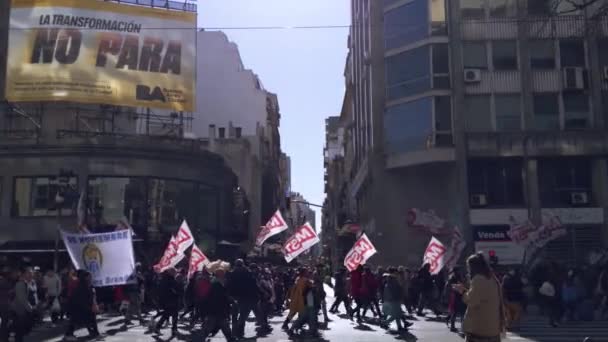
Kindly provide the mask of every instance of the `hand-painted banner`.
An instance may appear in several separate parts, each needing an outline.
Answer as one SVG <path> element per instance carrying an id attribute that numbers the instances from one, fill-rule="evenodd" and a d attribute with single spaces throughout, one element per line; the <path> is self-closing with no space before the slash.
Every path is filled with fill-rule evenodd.
<path id="1" fill-rule="evenodd" d="M 190 229 L 186 221 L 184 220 L 181 225 L 175 237 L 175 242 L 177 246 L 178 253 L 184 253 L 194 242 L 194 238 Z"/>
<path id="2" fill-rule="evenodd" d="M 153 267 L 153 268 L 157 273 L 161 273 L 165 271 L 170 268 L 175 267 L 185 256 L 183 252 L 179 252 L 177 243 L 175 237 L 172 237 L 164 252 L 164 253 L 160 260 L 158 264 Z"/>
<path id="3" fill-rule="evenodd" d="M 279 210 L 278 209 L 274 215 L 271 218 L 266 225 L 262 227 L 256 239 L 256 246 L 261 246 L 265 241 L 271 237 L 280 233 L 288 229 L 288 226 L 282 216 Z"/>
<path id="4" fill-rule="evenodd" d="M 359 265 L 365 264 L 368 259 L 372 256 L 378 252 L 367 236 L 364 233 L 355 243 L 344 259 L 344 265 L 349 271 L 353 271 L 358 268 Z"/>
<path id="5" fill-rule="evenodd" d="M 97 287 L 123 285 L 134 282 L 134 277 L 135 263 L 133 251 L 132 236 L 129 231 L 121 231 L 96 234 L 74 234 L 61 232 L 62 237 L 73 264 L 76 269 L 81 269 L 89 271 L 92 276 L 92 285 Z"/>
<path id="6" fill-rule="evenodd" d="M 430 273 L 434 275 L 435 274 L 439 273 L 445 264 L 445 259 L 447 251 L 446 247 L 437 239 L 434 237 L 432 237 L 430 242 L 425 251 L 423 259 L 423 264 L 430 263 Z"/>
<path id="7" fill-rule="evenodd" d="M 306 223 L 298 229 L 293 236 L 288 239 L 285 243 L 283 247 L 283 251 L 285 260 L 289 263 L 299 255 L 313 246 L 320 241 L 320 240 L 313 227 L 308 223 Z"/>
<path id="8" fill-rule="evenodd" d="M 453 230 L 452 239 L 447 254 L 448 258 L 445 264 L 448 269 L 452 269 L 457 263 L 460 258 L 463 251 L 466 246 L 466 241 L 459 227 L 455 226 Z"/>
<path id="9" fill-rule="evenodd" d="M 413 208 L 407 211 L 407 223 L 410 227 L 424 230 L 429 232 L 434 235 L 444 235 L 449 233 L 449 231 L 446 227 L 446 221 L 440 218 L 433 210 L 425 211 L 415 208 Z"/>
<path id="10" fill-rule="evenodd" d="M 188 278 L 189 280 L 197 272 L 201 271 L 209 264 L 209 260 L 199 248 L 195 245 L 193 245 L 191 252 L 189 263 Z"/>

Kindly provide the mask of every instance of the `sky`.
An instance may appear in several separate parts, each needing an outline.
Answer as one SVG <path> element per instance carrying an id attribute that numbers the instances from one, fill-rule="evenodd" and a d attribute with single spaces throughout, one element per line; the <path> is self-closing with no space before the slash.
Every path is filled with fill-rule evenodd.
<path id="1" fill-rule="evenodd" d="M 232 30 L 223 30 L 231 40 L 238 44 L 244 65 L 258 74 L 265 88 L 278 95 L 282 115 L 280 129 L 282 149 L 292 158 L 292 191 L 299 192 L 311 203 L 322 204 L 324 199 L 323 166 L 323 150 L 325 139 L 325 117 L 340 114 L 344 91 L 344 69 L 347 52 L 348 28 L 326 29 Z M 279 26 L 283 27 L 296 26 L 348 25 L 350 21 L 350 0 L 198 0 L 198 26 L 209 28 Z M 321 211 L 317 210 L 317 229 L 320 229 Z"/>

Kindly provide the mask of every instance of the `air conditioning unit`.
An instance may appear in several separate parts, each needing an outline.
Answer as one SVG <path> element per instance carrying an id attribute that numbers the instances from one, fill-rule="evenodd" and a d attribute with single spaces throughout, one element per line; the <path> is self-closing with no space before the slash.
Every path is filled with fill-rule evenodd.
<path id="1" fill-rule="evenodd" d="M 563 84 L 565 90 L 582 90 L 587 88 L 588 79 L 587 78 L 587 72 L 584 68 L 580 67 L 567 67 L 563 69 L 563 78 L 564 86 Z"/>
<path id="2" fill-rule="evenodd" d="M 471 206 L 478 207 L 482 207 L 487 205 L 487 196 L 484 194 L 472 194 L 471 197 Z"/>
<path id="3" fill-rule="evenodd" d="M 477 83 L 481 81 L 481 70 L 479 69 L 464 69 L 464 82 L 467 83 Z"/>
<path id="4" fill-rule="evenodd" d="M 603 76 L 604 80 L 608 81 L 608 66 L 605 66 L 603 70 Z"/>
<path id="5" fill-rule="evenodd" d="M 588 193 L 584 192 L 573 192 L 571 193 L 570 194 L 570 201 L 572 205 L 585 205 L 589 203 Z"/>

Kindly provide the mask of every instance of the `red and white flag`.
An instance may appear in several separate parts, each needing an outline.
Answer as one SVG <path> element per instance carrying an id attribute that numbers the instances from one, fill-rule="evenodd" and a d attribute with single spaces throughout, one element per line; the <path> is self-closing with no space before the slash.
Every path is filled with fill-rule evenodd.
<path id="1" fill-rule="evenodd" d="M 153 268 L 157 273 L 161 273 L 165 271 L 170 268 L 174 267 L 185 257 L 183 253 L 179 252 L 175 237 L 172 237 L 159 262 Z"/>
<path id="2" fill-rule="evenodd" d="M 185 252 L 194 242 L 194 239 L 191 231 L 186 221 L 184 220 L 181 225 L 175 237 L 175 242 L 177 246 L 178 253 L 181 254 Z"/>
<path id="3" fill-rule="evenodd" d="M 347 269 L 352 272 L 357 269 L 359 265 L 365 264 L 368 259 L 372 256 L 377 253 L 377 251 L 367 236 L 364 233 L 355 243 L 344 259 L 344 264 Z"/>
<path id="4" fill-rule="evenodd" d="M 445 260 L 447 249 L 439 240 L 434 237 L 432 237 L 430 242 L 425 251 L 423 259 L 423 264 L 430 263 L 430 273 L 433 275 L 439 273 L 445 264 Z"/>
<path id="5" fill-rule="evenodd" d="M 448 255 L 448 259 L 446 263 L 446 267 L 451 270 L 457 263 L 466 245 L 466 242 L 462 233 L 458 226 L 454 226 L 452 238 L 449 249 L 447 255 Z"/>
<path id="6" fill-rule="evenodd" d="M 320 240 L 315 230 L 309 223 L 306 223 L 298 229 L 293 236 L 288 239 L 285 243 L 283 247 L 283 251 L 285 260 L 289 263 L 299 255 L 313 246 L 320 241 Z"/>
<path id="7" fill-rule="evenodd" d="M 278 209 L 274 215 L 273 215 L 265 226 L 262 226 L 260 231 L 256 239 L 256 246 L 261 246 L 267 239 L 284 231 L 288 229 L 288 226 L 282 216 Z"/>
<path id="8" fill-rule="evenodd" d="M 195 273 L 203 270 L 205 266 L 209 265 L 209 260 L 199 248 L 195 245 L 193 245 L 190 256 L 189 264 L 188 277 L 189 280 Z"/>

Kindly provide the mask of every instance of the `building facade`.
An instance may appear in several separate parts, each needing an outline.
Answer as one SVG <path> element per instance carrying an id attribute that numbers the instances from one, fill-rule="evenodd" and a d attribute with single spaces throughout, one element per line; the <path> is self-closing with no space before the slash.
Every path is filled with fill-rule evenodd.
<path id="1" fill-rule="evenodd" d="M 58 227 L 69 231 L 84 223 L 93 231 L 113 230 L 119 220 L 125 220 L 132 226 L 136 235 L 136 250 L 138 259 L 147 264 L 155 263 L 169 238 L 178 228 L 183 219 L 187 220 L 199 245 L 210 255 L 222 256 L 221 241 L 236 237 L 241 240 L 248 240 L 248 225 L 239 225 L 235 210 L 239 205 L 235 192 L 240 188 L 239 180 L 221 155 L 211 152 L 210 142 L 205 139 L 184 139 L 184 133 L 191 130 L 192 117 L 183 113 L 155 114 L 149 110 L 103 105 L 85 105 L 69 102 L 10 103 L 4 99 L 4 89 L 0 88 L 0 235 L 0 253 L 4 258 L 8 255 L 26 255 L 38 257 L 39 265 L 47 268 L 58 234 Z M 4 87 L 8 30 L 9 1 L 2 1 L 0 12 L 0 84 Z M 79 201 L 85 218 L 79 222 L 77 211 Z M 64 202 L 56 201 L 58 192 L 63 194 Z M 67 254 L 62 254 L 62 262 L 68 262 Z M 197 11 L 195 7 L 188 6 L 189 10 Z"/>
<path id="2" fill-rule="evenodd" d="M 608 99 L 607 18 L 597 15 L 595 6 L 572 7 L 571 2 L 518 0 L 389 0 L 383 1 L 353 0 L 349 55 L 346 65 L 346 107 L 352 107 L 352 122 L 346 121 L 345 149 L 353 148 L 353 165 L 342 174 L 348 184 L 348 201 L 354 202 L 355 211 L 348 214 L 361 225 L 381 252 L 372 261 L 380 263 L 418 265 L 431 234 L 408 225 L 408 212 L 413 208 L 432 213 L 445 221 L 447 226 L 460 226 L 468 239 L 468 251 L 493 249 L 505 263 L 520 263 L 523 252 L 505 235 L 511 222 L 530 220 L 536 225 L 542 224 L 543 217 L 556 216 L 568 230 L 568 234 L 550 243 L 543 253 L 547 257 L 574 263 L 584 261 L 587 251 L 608 246 L 608 232 L 605 219 L 608 185 L 606 130 Z M 502 237 L 496 241 L 486 236 Z"/>

